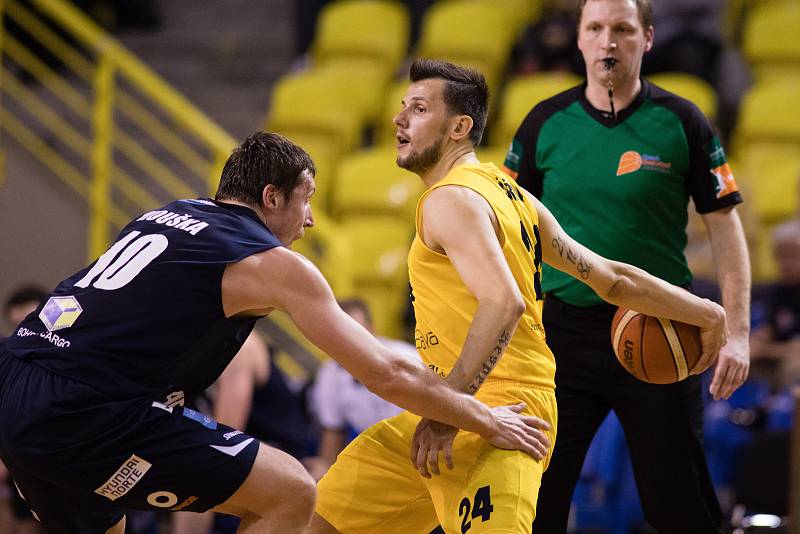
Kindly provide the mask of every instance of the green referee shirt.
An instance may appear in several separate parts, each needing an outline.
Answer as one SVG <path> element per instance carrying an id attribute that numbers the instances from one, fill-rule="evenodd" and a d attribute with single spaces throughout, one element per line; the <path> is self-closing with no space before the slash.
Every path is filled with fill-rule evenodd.
<path id="1" fill-rule="evenodd" d="M 542 102 L 534 107 L 518 129 L 505 160 L 505 169 L 547 206 L 570 236 L 602 256 L 635 265 L 673 284 L 682 285 L 689 283 L 692 277 L 685 256 L 688 199 L 692 198 L 699 213 L 713 212 L 739 203 L 741 199 L 718 137 L 704 115 L 690 102 L 642 80 L 642 90 L 633 102 L 615 117 L 594 108 L 585 97 L 585 83 Z M 590 287 L 564 273 L 545 265 L 542 278 L 543 290 L 572 305 L 589 306 L 603 302 Z"/>

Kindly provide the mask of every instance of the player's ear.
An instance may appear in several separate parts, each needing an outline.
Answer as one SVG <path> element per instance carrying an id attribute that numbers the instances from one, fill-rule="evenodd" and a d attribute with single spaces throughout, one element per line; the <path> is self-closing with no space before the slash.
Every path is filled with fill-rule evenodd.
<path id="1" fill-rule="evenodd" d="M 262 203 L 265 208 L 277 208 L 279 200 L 278 198 L 280 194 L 276 187 L 272 184 L 267 184 L 262 191 Z"/>
<path id="2" fill-rule="evenodd" d="M 455 117 L 456 121 L 451 127 L 451 138 L 456 141 L 459 141 L 465 137 L 469 136 L 473 126 L 473 119 L 467 115 L 460 115 Z"/>
<path id="3" fill-rule="evenodd" d="M 654 40 L 654 28 L 652 25 L 645 29 L 644 33 L 646 41 L 645 46 L 645 52 L 649 52 L 652 48 Z"/>

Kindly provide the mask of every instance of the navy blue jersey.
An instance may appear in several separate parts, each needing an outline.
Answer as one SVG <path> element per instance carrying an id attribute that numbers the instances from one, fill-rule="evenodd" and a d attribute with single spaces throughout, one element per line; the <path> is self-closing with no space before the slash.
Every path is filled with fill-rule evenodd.
<path id="1" fill-rule="evenodd" d="M 95 387 L 115 399 L 146 395 L 157 397 L 174 390 L 197 391 L 210 385 L 219 375 L 239 349 L 253 327 L 256 317 L 226 318 L 222 306 L 221 281 L 226 265 L 281 244 L 251 209 L 241 206 L 207 200 L 180 200 L 136 218 L 123 229 L 110 249 L 95 262 L 59 284 L 46 302 L 28 316 L 5 341 L 7 350 L 16 357 L 30 360 L 51 371 Z"/>

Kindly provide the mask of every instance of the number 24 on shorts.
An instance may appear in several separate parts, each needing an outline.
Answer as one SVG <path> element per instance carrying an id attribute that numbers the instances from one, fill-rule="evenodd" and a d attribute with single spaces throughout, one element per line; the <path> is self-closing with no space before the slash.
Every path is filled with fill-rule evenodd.
<path id="1" fill-rule="evenodd" d="M 489 520 L 493 511 L 493 506 L 491 502 L 490 486 L 483 486 L 476 491 L 474 498 L 472 502 L 466 497 L 462 499 L 459 505 L 459 515 L 462 519 L 461 526 L 461 533 L 464 534 L 471 528 L 473 519 L 480 517 L 481 521 L 485 522 Z"/>

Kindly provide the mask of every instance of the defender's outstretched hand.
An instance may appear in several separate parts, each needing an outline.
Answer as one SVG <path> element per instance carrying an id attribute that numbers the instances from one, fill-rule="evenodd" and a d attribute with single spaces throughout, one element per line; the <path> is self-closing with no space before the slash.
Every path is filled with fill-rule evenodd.
<path id="1" fill-rule="evenodd" d="M 495 447 L 512 450 L 522 450 L 539 461 L 546 456 L 550 447 L 550 442 L 545 432 L 550 429 L 550 425 L 540 418 L 521 414 L 525 407 L 524 402 L 515 405 L 495 407 L 491 409 L 496 422 L 496 433 L 482 436 Z M 411 461 L 422 476 L 427 478 L 440 474 L 439 465 L 439 453 L 443 451 L 447 469 L 453 469 L 452 444 L 459 429 L 423 418 L 418 425 L 412 441 L 411 454 Z"/>

